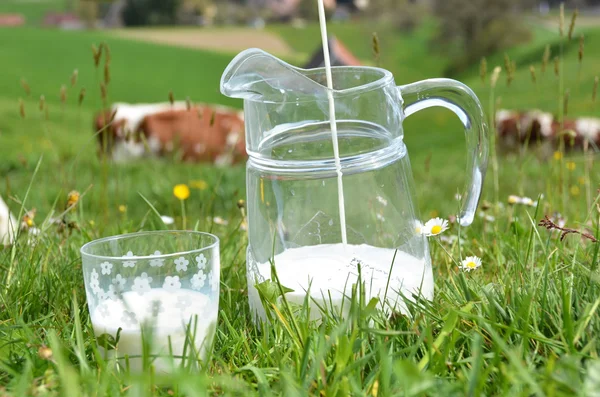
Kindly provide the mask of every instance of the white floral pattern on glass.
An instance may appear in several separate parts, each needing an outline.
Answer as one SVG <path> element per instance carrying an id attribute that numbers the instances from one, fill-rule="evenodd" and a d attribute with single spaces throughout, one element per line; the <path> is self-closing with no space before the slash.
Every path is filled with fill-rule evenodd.
<path id="1" fill-rule="evenodd" d="M 128 260 L 129 261 L 124 261 L 123 264 L 124 267 L 134 267 L 136 263 L 136 261 Z M 123 256 L 123 258 L 133 258 L 134 256 L 133 252 L 132 251 L 128 251 L 126 255 Z"/>
<path id="2" fill-rule="evenodd" d="M 182 296 L 178 296 L 176 305 L 174 306 L 176 307 L 183 311 L 184 310 L 192 305 L 193 301 L 191 297 L 188 295 L 180 295 Z"/>
<path id="3" fill-rule="evenodd" d="M 164 259 L 152 259 L 149 261 L 149 265 L 152 267 L 162 267 L 164 264 Z M 157 256 L 161 255 L 161 253 L 160 251 L 156 251 L 150 256 Z"/>
<path id="4" fill-rule="evenodd" d="M 207 263 L 207 259 L 204 254 L 200 253 L 196 258 L 197 263 L 198 265 L 198 269 L 200 270 L 204 270 L 206 267 Z"/>
<path id="5" fill-rule="evenodd" d="M 118 293 L 114 285 L 110 285 L 108 291 L 106 291 L 106 297 L 105 299 L 117 300 L 119 294 Z"/>
<path id="6" fill-rule="evenodd" d="M 209 281 L 211 288 L 212 291 L 215 292 L 218 290 L 219 286 L 219 276 L 217 273 L 215 276 L 215 269 L 213 269 L 209 276 Z"/>
<path id="7" fill-rule="evenodd" d="M 94 293 L 97 295 L 99 294 L 97 293 L 101 290 L 100 285 L 98 278 L 96 278 L 92 277 L 92 278 L 90 281 L 89 285 L 93 292 Z"/>
<path id="8" fill-rule="evenodd" d="M 123 317 L 122 315 L 121 320 L 126 326 L 129 325 L 134 325 L 137 323 L 137 319 L 135 313 L 125 310 L 123 313 Z"/>
<path id="9" fill-rule="evenodd" d="M 111 274 L 111 269 L 112 271 L 113 264 L 109 262 L 104 262 L 100 264 L 101 268 L 101 272 L 103 275 L 107 275 Z"/>
<path id="10" fill-rule="evenodd" d="M 100 315 L 104 318 L 105 318 L 110 314 L 108 308 L 105 304 L 100 304 L 97 309 Z"/>
<path id="11" fill-rule="evenodd" d="M 186 258 L 182 257 L 179 258 L 174 261 L 174 262 L 176 266 L 176 270 L 179 271 L 187 271 L 188 266 L 189 262 Z"/>
<path id="12" fill-rule="evenodd" d="M 132 290 L 138 292 L 139 295 L 141 295 L 145 292 L 147 292 L 151 290 L 150 283 L 151 283 L 153 279 L 147 275 L 147 273 L 143 272 L 140 276 L 135 278 L 133 283 Z"/>
<path id="13" fill-rule="evenodd" d="M 92 269 L 91 275 L 91 279 L 94 280 L 98 280 L 99 278 L 98 271 L 97 273 L 96 269 Z"/>
<path id="14" fill-rule="evenodd" d="M 163 288 L 167 291 L 172 292 L 177 290 L 181 288 L 181 283 L 179 280 L 179 276 L 166 276 L 163 284 Z"/>
<path id="15" fill-rule="evenodd" d="M 97 292 L 98 299 L 101 301 L 107 300 L 108 299 L 108 295 L 101 287 Z"/>
<path id="16" fill-rule="evenodd" d="M 191 285 L 192 289 L 196 290 L 200 290 L 205 284 L 205 281 L 207 277 L 205 273 L 201 270 L 198 273 L 194 274 L 194 275 L 191 279 Z"/>
<path id="17" fill-rule="evenodd" d="M 160 314 L 158 313 L 164 312 L 164 307 L 161 301 L 158 301 L 154 300 L 155 301 L 152 301 L 150 307 L 149 305 L 150 312 L 153 317 L 156 317 Z"/>
<path id="18" fill-rule="evenodd" d="M 122 276 L 121 274 L 117 274 L 115 278 L 112 279 L 112 283 L 114 286 L 116 291 L 121 292 L 119 291 L 123 291 L 127 281 L 127 279 L 123 277 Z"/>

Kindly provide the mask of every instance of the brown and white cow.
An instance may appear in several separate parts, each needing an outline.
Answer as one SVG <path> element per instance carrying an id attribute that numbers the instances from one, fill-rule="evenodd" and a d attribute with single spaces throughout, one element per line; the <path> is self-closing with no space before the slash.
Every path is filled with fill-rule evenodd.
<path id="1" fill-rule="evenodd" d="M 99 145 L 101 152 L 105 149 L 113 160 L 120 162 L 145 156 L 162 156 L 178 152 L 183 161 L 200 162 L 209 162 L 224 166 L 246 158 L 243 113 L 237 110 L 219 106 L 201 104 L 195 105 L 188 109 L 185 103 L 177 102 L 173 105 L 167 103 L 134 105 L 120 104 L 97 115 L 95 121 L 95 131 L 98 132 Z"/>
<path id="2" fill-rule="evenodd" d="M 546 155 L 557 149 L 562 137 L 566 149 L 581 150 L 587 142 L 590 148 L 597 150 L 600 145 L 600 119 L 594 118 L 567 118 L 561 123 L 550 113 L 537 110 L 518 111 L 501 109 L 496 112 L 496 129 L 498 144 L 501 150 L 508 151 L 513 151 L 527 142 L 530 147 L 536 146 L 542 148 Z"/>

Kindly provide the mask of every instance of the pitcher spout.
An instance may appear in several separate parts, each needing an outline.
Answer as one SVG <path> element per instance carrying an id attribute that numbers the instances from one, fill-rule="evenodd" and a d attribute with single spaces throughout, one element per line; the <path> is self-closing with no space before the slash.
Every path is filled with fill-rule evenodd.
<path id="1" fill-rule="evenodd" d="M 310 96 L 312 97 L 324 93 L 325 87 L 304 74 L 302 69 L 297 68 L 262 50 L 253 48 L 243 51 L 232 60 L 223 73 L 220 84 L 221 93 L 226 96 L 248 100 L 276 103 L 291 100 L 298 100 L 302 97 Z"/>

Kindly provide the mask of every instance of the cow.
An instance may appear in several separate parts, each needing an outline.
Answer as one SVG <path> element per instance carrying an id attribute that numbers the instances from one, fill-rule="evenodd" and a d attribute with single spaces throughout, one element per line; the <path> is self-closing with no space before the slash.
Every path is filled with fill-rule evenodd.
<path id="1" fill-rule="evenodd" d="M 10 245 L 14 242 L 14 238 L 18 227 L 16 220 L 12 214 L 6 203 L 3 200 L 0 196 L 0 245 L 6 246 Z"/>
<path id="2" fill-rule="evenodd" d="M 184 102 L 168 103 L 134 105 L 118 104 L 96 115 L 94 126 L 98 136 L 100 153 L 109 155 L 116 163 L 146 156 L 159 157 L 179 152 L 181 160 L 193 162 L 210 162 L 220 165 L 235 163 L 246 157 L 243 112 L 225 107 L 202 104 L 189 105 Z"/>
<path id="3" fill-rule="evenodd" d="M 497 111 L 495 121 L 498 147 L 502 151 L 509 152 L 519 148 L 526 143 L 531 147 L 541 148 L 541 154 L 546 157 L 558 148 L 562 138 L 566 150 L 580 150 L 586 146 L 596 151 L 600 145 L 600 119 L 592 118 L 565 118 L 561 123 L 550 113 L 536 109 L 524 111 L 519 111 L 502 109 Z"/>

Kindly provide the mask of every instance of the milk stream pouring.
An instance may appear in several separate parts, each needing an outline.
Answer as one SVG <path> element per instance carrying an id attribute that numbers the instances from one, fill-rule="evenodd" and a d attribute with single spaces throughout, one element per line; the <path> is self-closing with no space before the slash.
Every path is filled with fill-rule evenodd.
<path id="1" fill-rule="evenodd" d="M 301 303 L 310 287 L 311 306 L 316 306 L 326 298 L 338 311 L 342 309 L 343 294 L 349 294 L 360 263 L 368 297 L 379 296 L 382 306 L 404 309 L 399 293 L 412 300 L 415 294 L 431 300 L 433 294 L 433 280 L 427 239 L 417 231 L 419 219 L 414 198 L 414 184 L 402 126 L 403 119 L 420 110 L 433 106 L 446 107 L 457 115 L 464 126 L 467 139 L 467 184 L 458 220 L 463 227 L 472 223 L 479 200 L 487 165 L 488 136 L 480 103 L 471 90 L 456 80 L 434 79 L 397 87 L 390 71 L 372 67 L 333 67 L 305 70 L 290 65 L 259 49 L 248 49 L 237 55 L 225 70 L 221 80 L 221 90 L 224 95 L 243 99 L 246 130 L 248 231 L 247 272 L 250 305 L 260 315 L 264 316 L 255 286 L 272 278 L 269 262 L 273 260 L 282 285 L 295 290 L 286 294 L 288 300 Z M 312 310 L 311 317 L 319 318 L 318 310 Z M 394 253 L 396 258 L 390 274 Z"/>

